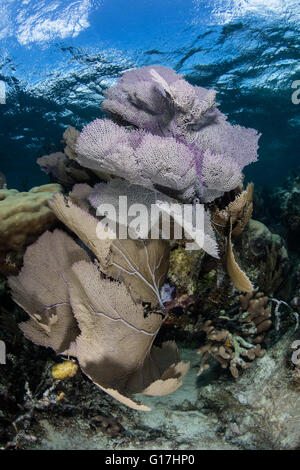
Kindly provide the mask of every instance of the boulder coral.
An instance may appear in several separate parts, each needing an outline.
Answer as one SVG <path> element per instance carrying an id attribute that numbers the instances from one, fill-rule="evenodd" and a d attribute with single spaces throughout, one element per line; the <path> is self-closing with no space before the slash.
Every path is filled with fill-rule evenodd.
<path id="1" fill-rule="evenodd" d="M 1 221 L 0 230 L 0 273 L 4 275 L 10 272 L 14 272 L 14 266 L 16 259 L 23 255 L 25 248 L 36 240 L 44 231 L 53 227 L 57 219 L 47 204 L 48 200 L 52 198 L 55 193 L 62 192 L 62 187 L 58 184 L 49 184 L 33 188 L 28 192 L 20 192 L 15 189 L 0 189 L 0 217 Z"/>

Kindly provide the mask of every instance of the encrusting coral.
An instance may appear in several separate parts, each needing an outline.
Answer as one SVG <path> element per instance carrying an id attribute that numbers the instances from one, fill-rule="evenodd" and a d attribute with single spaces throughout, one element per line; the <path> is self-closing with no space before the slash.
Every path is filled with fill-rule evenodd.
<path id="1" fill-rule="evenodd" d="M 68 198 L 58 193 L 48 204 L 55 215 L 74 235 L 74 239 L 62 231 L 46 232 L 25 252 L 24 265 L 18 277 L 10 277 L 9 282 L 13 298 L 30 316 L 30 320 L 20 324 L 25 336 L 36 343 L 54 349 L 57 353 L 76 357 L 83 372 L 103 390 L 130 407 L 140 410 L 150 409 L 131 398 L 135 394 L 164 395 L 172 392 L 180 386 L 189 365 L 179 361 L 176 343 L 168 341 L 157 347 L 153 343 L 168 314 L 165 304 L 171 298 L 171 288 L 166 287 L 170 255 L 170 237 L 148 238 L 148 230 L 141 232 L 134 226 L 134 238 L 116 238 L 114 230 L 101 224 L 100 215 L 94 212 L 102 202 L 109 202 L 118 210 L 118 196 L 127 196 L 131 203 L 145 203 L 147 210 L 153 203 L 161 213 L 156 221 L 161 235 L 161 217 L 169 216 L 174 230 L 184 224 L 180 217 L 184 203 L 191 203 L 194 214 L 200 202 L 204 205 L 201 245 L 186 242 L 194 240 L 195 230 L 192 220 L 185 229 L 186 247 L 200 249 L 217 258 L 218 248 L 207 204 L 242 185 L 244 166 L 256 161 L 259 135 L 256 130 L 230 125 L 217 107 L 214 91 L 190 85 L 172 70 L 160 65 L 127 71 L 116 85 L 107 90 L 102 109 L 114 119 L 97 119 L 80 132 L 73 128 L 68 128 L 64 135 L 65 152 L 43 157 L 38 161 L 42 168 L 67 186 L 73 186 L 75 181 L 81 184 L 74 187 Z M 251 210 L 251 186 L 239 196 L 239 210 L 229 205 L 230 215 L 227 226 L 227 267 L 237 288 L 244 292 L 253 291 L 253 286 L 234 259 L 230 238 L 238 225 L 237 217 L 246 219 Z M 257 347 L 249 347 L 248 360 L 261 353 Z M 98 178 L 98 184 L 92 188 L 94 177 Z M 171 209 L 171 202 L 176 202 L 176 210 Z M 133 226 L 126 221 L 125 230 Z M 252 326 L 258 318 L 251 318 Z M 119 220 L 113 220 L 120 229 Z M 244 221 L 239 225 L 242 231 Z"/>
<path id="2" fill-rule="evenodd" d="M 198 275 L 200 271 L 201 264 L 205 255 L 204 250 L 187 251 L 185 248 L 185 244 L 182 242 L 174 246 L 170 254 L 170 264 L 168 276 L 170 280 L 177 286 L 177 296 L 183 294 L 193 295 L 197 296 L 199 286 Z"/>

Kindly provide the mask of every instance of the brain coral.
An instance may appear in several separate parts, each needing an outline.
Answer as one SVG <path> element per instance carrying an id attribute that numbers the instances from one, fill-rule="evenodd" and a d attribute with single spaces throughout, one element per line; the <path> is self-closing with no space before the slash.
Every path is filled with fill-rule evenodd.
<path id="1" fill-rule="evenodd" d="M 62 187 L 58 184 L 50 184 L 33 188 L 28 192 L 20 192 L 15 189 L 0 189 L 0 217 L 1 221 L 0 230 L 0 272 L 5 275 L 11 262 L 13 267 L 14 254 L 22 252 L 27 246 L 35 241 L 43 232 L 52 227 L 56 219 L 56 217 L 47 205 L 47 201 L 53 197 L 54 193 L 62 192 Z"/>

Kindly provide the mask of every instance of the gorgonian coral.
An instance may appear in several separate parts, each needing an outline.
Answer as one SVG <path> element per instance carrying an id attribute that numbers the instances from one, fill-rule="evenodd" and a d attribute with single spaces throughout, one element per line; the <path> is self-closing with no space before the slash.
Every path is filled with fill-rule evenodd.
<path id="1" fill-rule="evenodd" d="M 259 134 L 253 129 L 247 129 L 240 126 L 232 126 L 226 121 L 226 116 L 219 111 L 215 102 L 215 91 L 190 85 L 180 76 L 170 69 L 160 66 L 152 66 L 127 71 L 116 85 L 105 91 L 106 98 L 103 103 L 103 110 L 109 114 L 116 123 L 108 120 L 97 120 L 85 127 L 77 140 L 77 160 L 84 167 L 105 171 L 146 187 L 158 187 L 164 192 L 172 191 L 173 195 L 185 202 L 198 198 L 204 202 L 209 202 L 238 186 L 242 180 L 242 171 L 245 166 L 257 160 L 257 154 Z M 119 124 L 135 126 L 129 129 Z"/>
<path id="2" fill-rule="evenodd" d="M 76 357 L 84 373 L 103 390 L 124 404 L 138 410 L 150 410 L 147 406 L 141 405 L 131 398 L 132 394 L 164 395 L 177 389 L 190 365 L 179 361 L 177 348 L 175 342 L 166 342 L 159 348 L 152 344 L 166 316 L 163 310 L 162 289 L 168 270 L 169 251 L 167 242 L 160 240 L 100 240 L 96 234 L 97 219 L 58 194 L 50 205 L 56 216 L 84 242 L 96 259 L 93 264 L 88 253 L 63 231 L 46 232 L 26 251 L 23 268 L 17 277 L 10 277 L 9 282 L 14 300 L 29 314 L 30 319 L 20 325 L 26 337 L 37 344 L 52 348 L 59 354 L 66 354 Z M 146 311 L 144 304 L 150 306 Z"/>

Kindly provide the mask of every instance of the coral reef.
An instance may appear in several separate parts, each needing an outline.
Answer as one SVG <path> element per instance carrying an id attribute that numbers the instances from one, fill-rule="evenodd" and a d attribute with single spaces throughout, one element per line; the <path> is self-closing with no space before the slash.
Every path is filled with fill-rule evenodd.
<path id="1" fill-rule="evenodd" d="M 290 331 L 275 344 L 263 358 L 256 362 L 239 377 L 238 381 L 234 381 L 225 376 L 214 375 L 208 383 L 203 376 L 199 376 L 196 387 L 194 367 L 187 373 L 182 387 L 173 394 L 165 397 L 142 397 L 143 403 L 152 409 L 152 413 L 138 413 L 124 406 L 116 407 L 113 399 L 93 385 L 80 371 L 71 379 L 56 381 L 50 373 L 55 360 L 51 351 L 35 346 L 15 330 L 15 342 L 8 342 L 8 326 L 5 329 L 9 352 L 7 366 L 0 370 L 0 448 L 13 449 L 86 449 L 112 450 L 167 449 L 171 450 L 218 449 L 238 449 L 242 450 L 281 449 L 290 450 L 299 448 L 300 441 L 299 428 L 299 390 L 292 383 L 289 370 L 291 361 L 291 346 L 296 336 Z M 180 347 L 183 360 L 197 366 L 194 350 Z"/>
<path id="2" fill-rule="evenodd" d="M 203 387 L 199 390 L 199 397 L 204 409 L 214 409 L 218 418 L 223 424 L 221 431 L 222 436 L 227 437 L 231 443 L 238 442 L 245 449 L 298 449 L 300 444 L 299 420 L 300 400 L 299 390 L 292 385 L 287 365 L 291 359 L 290 355 L 291 347 L 295 333 L 288 331 L 278 343 L 274 345 L 266 355 L 245 372 L 238 382 L 234 383 L 230 382 L 218 381 Z"/>
<path id="3" fill-rule="evenodd" d="M 72 385 L 59 386 L 56 382 L 80 383 L 86 377 L 93 382 L 104 401 L 113 398 L 135 410 L 150 411 L 151 396 L 163 401 L 164 395 L 177 392 L 189 370 L 189 363 L 180 361 L 176 344 L 165 331 L 176 327 L 195 340 L 202 355 L 199 374 L 208 369 L 210 359 L 214 359 L 235 378 L 258 358 L 264 359 L 265 334 L 272 326 L 272 310 L 273 294 L 282 289 L 288 270 L 288 256 L 281 238 L 253 219 L 253 184 L 243 187 L 243 168 L 256 160 L 259 135 L 255 130 L 230 125 L 215 103 L 215 91 L 192 86 L 170 69 L 154 66 L 126 72 L 116 85 L 108 90 L 102 107 L 112 119 L 96 119 L 80 132 L 70 126 L 64 133 L 64 152 L 41 157 L 38 161 L 42 169 L 70 190 L 68 196 L 52 194 L 47 209 L 62 225 L 50 233 L 45 223 L 39 240 L 27 248 L 21 273 L 8 279 L 13 299 L 30 317 L 19 325 L 26 338 L 37 345 L 51 348 L 59 356 L 68 356 L 68 360 L 48 369 L 47 386 L 41 393 L 31 392 L 30 384 L 25 385 L 24 403 L 28 410 L 28 419 L 23 415 L 13 421 L 30 423 L 34 412 L 64 406 L 65 397 Z M 175 239 L 176 230 L 185 226 L 179 215 L 187 202 L 195 215 L 199 203 L 204 204 L 202 250 L 197 242 L 193 220 L 180 241 Z M 143 231 L 132 214 L 125 220 L 119 221 L 120 196 L 126 196 L 128 205 L 133 206 L 143 203 L 147 210 L 154 205 L 157 209 L 156 218 L 150 217 Z M 93 413 L 90 421 L 92 429 L 100 429 L 109 436 L 123 436 L 124 428 L 113 417 Z M 106 216 L 98 210 L 101 204 L 111 204 L 116 211 Z M 165 237 L 162 221 L 167 215 L 171 223 L 170 235 Z M 148 238 L 152 227 L 157 227 L 160 238 Z M 102 217 L 111 224 L 104 227 Z M 119 235 L 124 229 L 129 238 Z M 137 402 L 135 394 L 142 395 Z"/>
<path id="4" fill-rule="evenodd" d="M 249 184 L 245 190 L 241 186 L 231 193 L 227 193 L 221 198 L 216 200 L 210 208 L 212 220 L 212 225 L 222 238 L 218 242 L 220 255 L 219 259 L 207 257 L 203 251 L 189 252 L 185 250 L 185 242 L 174 244 L 171 252 L 169 278 L 177 285 L 177 295 L 175 304 L 180 303 L 179 296 L 192 296 L 192 302 L 197 304 L 198 311 L 202 312 L 208 309 L 213 309 L 217 305 L 225 309 L 231 307 L 231 300 L 234 295 L 234 288 L 244 291 L 244 287 L 238 284 L 244 280 L 246 284 L 246 290 L 252 291 L 254 287 L 246 274 L 251 273 L 247 257 L 243 258 L 244 274 L 234 259 L 231 237 L 234 237 L 234 249 L 239 260 L 244 249 L 241 236 L 244 230 L 247 232 L 253 206 L 252 200 L 253 194 L 253 185 Z M 234 286 L 229 281 L 229 275 L 233 281 Z M 256 283 L 256 278 L 252 276 L 252 282 Z"/>
<path id="5" fill-rule="evenodd" d="M 259 135 L 255 130 L 230 125 L 215 103 L 215 91 L 192 86 L 169 68 L 152 66 L 126 72 L 116 85 L 107 91 L 103 107 L 117 122 L 107 119 L 97 119 L 83 129 L 80 135 L 75 128 L 68 128 L 64 135 L 65 153 L 44 157 L 38 161 L 46 171 L 55 173 L 54 167 L 64 168 L 66 159 L 109 179 L 112 174 L 119 179 L 95 187 L 89 199 L 95 209 L 101 200 L 113 199 L 116 194 L 125 194 L 134 199 L 141 197 L 133 186 L 139 185 L 143 187 L 144 195 L 148 192 L 147 200 L 155 199 L 160 210 L 170 216 L 168 195 L 182 202 L 211 202 L 226 192 L 234 190 L 243 181 L 242 170 L 248 164 L 256 161 Z M 227 241 L 226 263 L 228 272 L 237 289 L 244 291 L 250 291 L 254 288 L 247 276 L 239 267 L 234 258 L 230 232 Z M 206 210 L 203 249 L 217 258 L 218 254 L 208 211 Z M 240 208 L 240 212 L 245 212 L 245 221 L 251 210 L 252 189 L 250 185 L 240 196 L 240 201 L 244 200 L 245 208 Z M 173 220 L 177 222 L 176 215 L 172 214 Z M 128 182 L 127 186 L 120 178 Z"/>
<path id="6" fill-rule="evenodd" d="M 229 311 L 235 306 L 238 293 L 229 278 L 225 264 L 224 255 L 226 249 L 219 240 L 220 252 L 220 259 L 214 259 L 204 254 L 187 252 L 180 245 L 176 245 L 171 252 L 171 260 L 169 278 L 178 286 L 176 298 L 173 302 L 174 307 L 178 306 L 184 310 L 192 304 L 198 313 L 209 319 L 210 315 L 214 316 L 219 310 Z M 290 301 L 291 285 L 290 267 L 291 263 L 281 237 L 270 232 L 265 225 L 251 219 L 241 236 L 235 238 L 234 246 L 235 256 L 248 276 L 260 292 L 264 292 L 270 297 L 274 296 L 279 299 Z M 299 310 L 298 304 L 299 290 L 294 286 L 294 298 L 291 305 L 295 311 Z M 184 306 L 184 298 L 189 304 Z"/>

